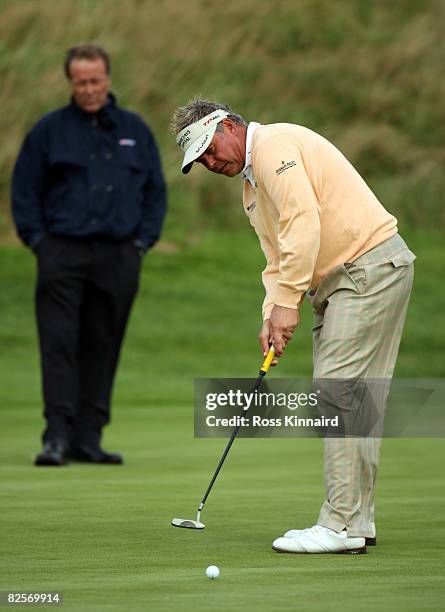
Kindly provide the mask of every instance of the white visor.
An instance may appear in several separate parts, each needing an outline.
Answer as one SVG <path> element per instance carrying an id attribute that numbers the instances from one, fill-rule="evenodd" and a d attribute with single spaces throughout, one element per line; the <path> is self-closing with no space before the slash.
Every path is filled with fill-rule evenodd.
<path id="1" fill-rule="evenodd" d="M 185 175 L 190 171 L 194 160 L 201 156 L 210 144 L 215 133 L 217 124 L 224 119 L 229 116 L 229 113 L 223 110 L 217 109 L 196 122 L 186 127 L 177 134 L 177 144 L 185 153 L 182 165 L 182 171 Z"/>

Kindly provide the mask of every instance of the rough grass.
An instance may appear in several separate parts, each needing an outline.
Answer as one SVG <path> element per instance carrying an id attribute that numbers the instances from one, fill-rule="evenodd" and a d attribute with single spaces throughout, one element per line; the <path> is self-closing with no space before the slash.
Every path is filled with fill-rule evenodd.
<path id="1" fill-rule="evenodd" d="M 105 45 L 114 57 L 113 86 L 122 103 L 141 113 L 151 124 L 159 141 L 170 190 L 171 209 L 167 224 L 166 239 L 182 242 L 198 229 L 212 225 L 232 227 L 240 222 L 238 181 L 207 176 L 199 170 L 185 180 L 179 173 L 179 153 L 167 128 L 173 108 L 199 93 L 228 102 L 248 118 L 263 122 L 286 121 L 302 123 L 332 139 L 357 166 L 387 207 L 411 225 L 444 226 L 443 142 L 445 138 L 443 114 L 445 44 L 441 25 L 445 17 L 445 4 L 439 0 L 403 0 L 396 2 L 348 0 L 332 3 L 317 0 L 283 1 L 229 0 L 222 5 L 214 1 L 194 0 L 184 3 L 173 0 L 119 0 L 70 2 L 2 0 L 0 28 L 0 76 L 2 105 L 0 155 L 0 209 L 2 213 L 0 232 L 4 241 L 13 239 L 7 208 L 10 170 L 23 136 L 41 114 L 66 102 L 68 92 L 60 66 L 65 48 L 80 41 L 95 40 Z"/>

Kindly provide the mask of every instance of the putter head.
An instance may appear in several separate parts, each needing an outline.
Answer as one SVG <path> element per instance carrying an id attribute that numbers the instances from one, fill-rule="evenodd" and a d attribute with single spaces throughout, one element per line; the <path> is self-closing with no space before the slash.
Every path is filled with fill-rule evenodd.
<path id="1" fill-rule="evenodd" d="M 206 525 L 201 522 L 189 519 L 186 519 L 174 518 L 171 522 L 172 525 L 178 527 L 196 529 L 204 529 Z"/>

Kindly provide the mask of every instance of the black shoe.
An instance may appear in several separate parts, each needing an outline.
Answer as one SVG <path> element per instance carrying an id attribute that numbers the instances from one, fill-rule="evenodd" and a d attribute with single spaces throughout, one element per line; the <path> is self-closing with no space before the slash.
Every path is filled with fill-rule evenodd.
<path id="1" fill-rule="evenodd" d="M 123 457 L 117 453 L 109 453 L 99 448 L 99 447 L 80 446 L 70 450 L 69 456 L 75 461 L 80 462 L 102 464 L 107 464 L 118 465 L 123 464 Z"/>
<path id="2" fill-rule="evenodd" d="M 44 443 L 43 451 L 36 457 L 34 464 L 37 466 L 60 466 L 68 464 L 66 457 L 66 445 L 60 440 L 51 440 Z"/>

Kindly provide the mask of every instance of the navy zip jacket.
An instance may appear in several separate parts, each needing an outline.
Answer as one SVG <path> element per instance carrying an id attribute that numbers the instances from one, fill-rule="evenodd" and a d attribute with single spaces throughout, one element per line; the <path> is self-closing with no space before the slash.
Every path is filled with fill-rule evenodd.
<path id="1" fill-rule="evenodd" d="M 25 139 L 14 169 L 12 184 L 13 215 L 20 238 L 32 248 L 46 234 L 80 238 L 95 237 L 119 241 L 131 239 L 145 249 L 150 248 L 159 237 L 166 208 L 166 190 L 156 143 L 148 127 L 138 115 L 121 109 L 116 104 L 114 96 L 110 94 L 108 104 L 96 114 L 85 113 L 74 103 L 46 115 L 34 126 Z"/>

